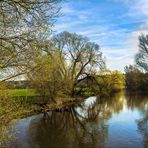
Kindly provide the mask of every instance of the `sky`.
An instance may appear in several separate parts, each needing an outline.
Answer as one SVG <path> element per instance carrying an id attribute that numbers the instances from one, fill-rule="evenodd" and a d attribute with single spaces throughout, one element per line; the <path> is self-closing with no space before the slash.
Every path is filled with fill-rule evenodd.
<path id="1" fill-rule="evenodd" d="M 134 64 L 134 56 L 138 50 L 138 36 L 141 34 L 148 34 L 148 0 L 67 0 L 62 3 L 61 15 L 56 21 L 54 30 L 58 33 L 63 31 L 67 31 L 79 34 L 88 37 L 91 41 L 95 42 L 100 45 L 100 48 L 104 55 L 106 59 L 107 67 L 112 70 L 120 70 L 124 72 L 124 67 L 130 64 Z"/>

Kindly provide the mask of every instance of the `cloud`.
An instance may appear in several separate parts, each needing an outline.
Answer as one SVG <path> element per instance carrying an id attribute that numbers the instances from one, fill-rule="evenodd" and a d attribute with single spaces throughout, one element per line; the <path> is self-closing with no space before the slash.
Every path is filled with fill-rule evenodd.
<path id="1" fill-rule="evenodd" d="M 138 37 L 142 34 L 146 35 L 147 33 L 148 35 L 148 22 L 144 22 L 146 23 L 142 23 L 139 27 L 140 28 L 136 30 L 131 33 L 129 38 L 128 43 L 129 44 L 131 49 L 136 52 L 137 52 L 139 47 L 138 46 L 139 42 Z"/>
<path id="2" fill-rule="evenodd" d="M 122 47 L 124 48 L 118 48 L 108 47 L 104 47 L 102 50 L 106 58 L 107 67 L 110 69 L 115 70 L 117 69 L 123 72 L 124 72 L 124 68 L 125 66 L 130 64 L 134 64 L 134 54 L 133 49 L 132 51 L 130 47 L 126 48 Z"/>
<path id="3" fill-rule="evenodd" d="M 56 32 L 60 32 L 66 30 L 67 30 L 77 25 L 81 24 L 81 21 L 76 21 L 72 22 L 67 22 L 63 23 L 65 22 L 57 24 L 54 28 L 54 30 L 58 31 Z"/>
<path id="4" fill-rule="evenodd" d="M 72 7 L 70 3 L 64 3 L 62 6 L 62 8 L 61 13 L 64 14 L 71 14 L 75 11 Z"/>
<path id="5" fill-rule="evenodd" d="M 112 1 L 122 3 L 127 6 L 129 10 L 128 13 L 129 16 L 134 17 L 143 16 L 141 17 L 148 16 L 148 0 L 114 0 Z"/>
<path id="6" fill-rule="evenodd" d="M 139 16 L 143 15 L 148 16 L 148 0 L 134 0 L 132 5 L 131 5 L 129 14 L 132 16 L 134 16 L 141 15 Z"/>
<path id="7" fill-rule="evenodd" d="M 79 0 L 76 4 L 74 0 L 72 0 L 67 3 L 63 3 L 62 11 L 63 17 L 59 18 L 55 26 L 55 30 L 58 32 L 61 32 L 65 30 L 70 32 L 74 32 L 88 37 L 92 41 L 96 42 L 101 46 L 101 50 L 107 58 L 107 65 L 112 69 L 118 69 L 123 71 L 125 65 L 134 64 L 134 56 L 138 49 L 138 37 L 141 33 L 148 34 L 148 0 L 104 0 L 100 1 L 94 0 L 85 2 L 81 0 Z M 120 9 L 118 8 L 120 3 Z"/>
<path id="8" fill-rule="evenodd" d="M 117 69 L 123 72 L 124 72 L 124 67 L 130 63 L 133 64 L 134 62 L 133 56 L 128 55 L 126 56 L 125 56 L 117 58 L 107 58 L 107 64 L 108 68 L 113 69 L 111 70 L 116 70 Z"/>

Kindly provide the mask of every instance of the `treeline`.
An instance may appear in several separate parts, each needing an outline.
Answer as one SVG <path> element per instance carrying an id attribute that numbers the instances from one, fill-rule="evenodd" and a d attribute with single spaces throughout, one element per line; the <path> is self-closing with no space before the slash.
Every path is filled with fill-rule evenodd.
<path id="1" fill-rule="evenodd" d="M 148 73 L 144 73 L 142 72 L 135 66 L 129 65 L 131 66 L 125 67 L 126 77 L 125 75 L 126 80 L 125 78 L 126 82 L 126 86 L 127 90 L 136 91 L 134 90 L 144 91 L 148 91 Z"/>
<path id="2" fill-rule="evenodd" d="M 1 23 L 1 29 L 0 45 L 1 49 L 0 56 L 0 82 L 1 88 L 5 81 L 12 80 L 24 79 L 32 83 L 32 86 L 42 95 L 46 95 L 52 98 L 68 96 L 75 94 L 75 90 L 79 88 L 83 81 L 88 79 L 95 84 L 86 86 L 89 88 L 93 87 L 97 93 L 104 92 L 113 92 L 119 90 L 124 87 L 124 75 L 117 71 L 109 72 L 106 67 L 105 59 L 98 44 L 90 41 L 87 37 L 82 36 L 75 33 L 63 32 L 55 35 L 52 31 L 55 20 L 59 15 L 60 7 L 60 1 L 56 0 L 52 1 L 48 0 L 26 1 L 14 1 L 5 0 L 0 1 L 1 13 L 0 19 Z M 147 41 L 148 36 L 143 35 L 139 38 L 140 44 L 140 48 L 139 52 L 136 56 L 136 62 L 141 68 L 146 70 L 138 79 L 147 75 L 148 66 L 147 65 Z M 130 88 L 133 80 L 131 80 L 135 74 L 131 74 L 130 70 L 127 70 L 126 79 L 127 88 Z M 142 85 L 142 78 L 141 81 L 134 84 L 136 89 L 147 86 L 147 83 Z M 142 73 L 140 69 L 140 73 Z"/>
<path id="3" fill-rule="evenodd" d="M 148 35 L 143 35 L 139 36 L 139 50 L 137 54 L 135 56 L 135 65 L 130 65 L 125 67 L 126 84 L 126 86 L 127 90 L 131 90 L 148 91 Z"/>

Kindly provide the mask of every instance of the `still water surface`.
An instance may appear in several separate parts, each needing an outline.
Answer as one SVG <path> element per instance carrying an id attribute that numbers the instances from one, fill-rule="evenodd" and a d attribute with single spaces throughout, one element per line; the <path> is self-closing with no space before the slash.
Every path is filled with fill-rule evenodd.
<path id="1" fill-rule="evenodd" d="M 110 148 L 148 148 L 148 95 L 131 95 L 123 93 L 118 93 L 113 96 L 108 98 L 90 97 L 83 102 L 75 105 L 70 106 L 68 111 L 58 112 L 49 112 L 48 115 L 38 115 L 15 121 L 16 135 L 16 139 L 11 142 L 10 147 L 21 148 L 103 148 L 101 147 Z"/>

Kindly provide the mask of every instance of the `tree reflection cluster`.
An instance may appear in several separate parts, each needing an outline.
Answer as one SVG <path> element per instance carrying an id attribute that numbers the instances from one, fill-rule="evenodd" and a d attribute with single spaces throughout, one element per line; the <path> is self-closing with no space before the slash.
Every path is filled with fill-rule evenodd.
<path id="1" fill-rule="evenodd" d="M 142 118 L 135 121 L 139 130 L 143 137 L 144 146 L 147 147 L 148 145 L 148 110 L 146 105 L 148 102 L 147 96 L 143 96 L 141 100 L 138 95 L 133 97 L 130 95 L 124 95 L 120 93 L 113 96 L 109 98 L 103 98 L 99 97 L 89 98 L 83 102 L 78 104 L 69 106 L 68 110 L 64 110 L 61 112 L 54 111 L 46 113 L 41 118 L 37 119 L 31 121 L 28 129 L 29 145 L 34 148 L 37 144 L 37 147 L 48 147 L 46 146 L 57 148 L 62 147 L 67 148 L 71 147 L 72 148 L 91 148 L 106 147 L 106 142 L 108 138 L 109 130 L 109 126 L 108 121 L 114 113 L 118 114 L 119 112 L 123 110 L 125 104 L 129 109 L 137 108 L 141 112 Z M 122 96 L 126 96 L 126 100 L 124 97 Z"/>

